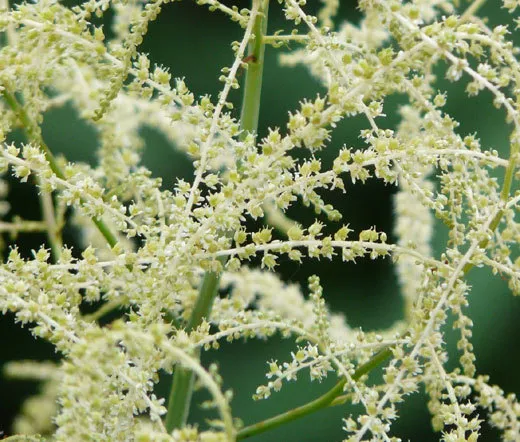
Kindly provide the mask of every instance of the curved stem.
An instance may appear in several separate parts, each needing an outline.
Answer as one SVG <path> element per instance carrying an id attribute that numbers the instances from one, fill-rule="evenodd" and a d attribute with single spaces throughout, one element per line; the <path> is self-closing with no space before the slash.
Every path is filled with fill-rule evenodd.
<path id="1" fill-rule="evenodd" d="M 128 297 L 122 296 L 115 299 L 108 301 L 92 313 L 86 314 L 82 317 L 86 321 L 92 321 L 90 322 L 99 321 L 103 317 L 108 314 L 112 312 L 116 309 L 123 306 L 128 305 L 129 301 Z"/>
<path id="2" fill-rule="evenodd" d="M 263 37 L 266 33 L 267 26 L 268 0 L 253 0 L 253 2 L 260 2 L 259 9 L 253 28 L 254 39 L 249 45 L 248 66 L 245 82 L 240 121 L 240 126 L 243 138 L 249 133 L 256 136 L 258 124 L 265 46 Z M 192 371 L 179 366 L 175 370 L 168 402 L 168 410 L 165 420 L 165 428 L 170 432 L 185 425 L 188 417 L 192 394 L 194 375 Z M 197 300 L 186 328 L 188 332 L 196 328 L 204 318 L 208 319 L 218 289 L 221 273 L 211 272 L 206 272 L 204 276 Z M 226 261 L 227 257 L 220 257 L 219 260 L 223 267 Z"/>
<path id="3" fill-rule="evenodd" d="M 64 174 L 51 151 L 42 138 L 38 126 L 33 123 L 25 110 L 13 94 L 4 89 L 2 92 L 3 97 L 6 102 L 16 114 L 26 133 L 28 138 L 37 142 L 41 150 L 43 151 L 51 169 L 56 176 L 61 179 L 66 179 Z"/>
<path id="4" fill-rule="evenodd" d="M 471 18 L 484 4 L 487 0 L 474 0 L 472 4 L 468 7 L 460 17 L 461 21 L 465 21 Z"/>
<path id="5" fill-rule="evenodd" d="M 237 435 L 237 440 L 241 440 L 261 433 L 320 410 L 329 406 L 336 405 L 334 401 L 336 398 L 340 397 L 343 392 L 347 379 L 343 378 L 330 390 L 316 399 L 301 406 L 255 424 L 242 428 Z M 357 369 L 352 377 L 353 380 L 357 380 L 378 366 L 391 356 L 391 349 L 388 347 L 380 351 L 375 355 L 366 363 L 362 365 Z"/>
<path id="6" fill-rule="evenodd" d="M 33 123 L 25 110 L 13 94 L 4 89 L 2 91 L 2 95 L 5 101 L 16 114 L 21 123 L 28 138 L 35 141 L 43 152 L 48 162 L 51 169 L 56 176 L 61 179 L 66 179 L 64 174 L 52 152 L 43 140 L 38 126 Z M 97 218 L 92 218 L 92 220 L 100 232 L 105 238 L 110 247 L 114 247 L 117 243 L 117 239 L 115 235 L 101 219 Z"/>
<path id="7" fill-rule="evenodd" d="M 32 122 L 22 106 L 18 102 L 15 96 L 4 89 L 2 93 L 4 99 L 17 115 L 26 132 L 29 139 L 33 139 L 37 141 L 44 153 L 46 158 L 49 162 L 50 167 L 59 178 L 64 178 L 50 150 L 43 140 L 39 131 Z M 47 226 L 47 234 L 53 258 L 57 262 L 60 258 L 63 245 L 60 233 L 57 226 L 53 200 L 51 193 L 42 190 L 39 196 L 43 218 Z M 41 180 L 37 178 L 38 186 Z"/>

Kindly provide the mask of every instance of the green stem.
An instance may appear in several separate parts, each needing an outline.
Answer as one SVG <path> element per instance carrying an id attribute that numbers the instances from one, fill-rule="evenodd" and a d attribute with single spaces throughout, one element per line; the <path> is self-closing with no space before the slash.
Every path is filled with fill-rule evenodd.
<path id="1" fill-rule="evenodd" d="M 0 233 L 9 233 L 14 236 L 20 232 L 41 232 L 46 230 L 46 223 L 39 221 L 16 220 L 10 223 L 6 222 L 0 221 Z"/>
<path id="2" fill-rule="evenodd" d="M 49 162 L 51 169 L 58 177 L 64 178 L 50 150 L 43 140 L 38 127 L 34 125 L 25 110 L 18 102 L 15 96 L 4 89 L 2 92 L 4 99 L 17 115 L 27 134 L 28 138 L 37 141 Z M 47 225 L 47 234 L 51 249 L 52 255 L 55 261 L 58 261 L 61 255 L 61 250 L 63 245 L 60 233 L 57 228 L 54 207 L 51 194 L 47 192 L 42 192 L 40 196 L 43 217 Z"/>
<path id="3" fill-rule="evenodd" d="M 266 45 L 271 45 L 276 46 L 293 42 L 298 43 L 304 43 L 310 39 L 309 35 L 281 35 L 278 34 L 274 35 L 267 35 L 263 38 Z"/>
<path id="4" fill-rule="evenodd" d="M 48 239 L 51 247 L 51 251 L 54 262 L 58 262 L 61 256 L 61 251 L 63 247 L 63 243 L 60 230 L 57 222 L 54 204 L 51 192 L 43 191 L 40 192 L 40 197 L 42 216 L 46 224 L 46 230 Z M 37 178 L 37 183 L 41 188 L 41 180 Z"/>
<path id="5" fill-rule="evenodd" d="M 29 139 L 38 143 L 41 150 L 43 151 L 51 169 L 56 176 L 61 179 L 65 179 L 65 175 L 59 166 L 53 154 L 42 138 L 38 126 L 33 123 L 25 110 L 13 94 L 12 94 L 5 89 L 2 92 L 3 97 L 6 102 L 16 114 L 22 125 Z"/>
<path id="6" fill-rule="evenodd" d="M 511 192 L 513 182 L 519 154 L 519 148 L 515 143 L 511 148 L 509 156 L 509 160 L 507 168 L 505 172 L 504 179 L 500 195 L 502 202 L 506 204 Z M 490 224 L 489 229 L 493 233 L 498 226 L 504 214 L 504 209 L 500 209 L 495 216 Z M 463 273 L 466 274 L 473 268 L 474 264 L 468 262 L 463 269 Z M 484 239 L 479 244 L 479 249 L 485 249 L 489 243 L 489 239 Z"/>
<path id="7" fill-rule="evenodd" d="M 43 151 L 51 169 L 58 178 L 65 180 L 66 178 L 56 159 L 49 148 L 44 141 L 42 137 L 38 126 L 32 122 L 29 116 L 25 110 L 20 104 L 14 95 L 4 89 L 2 95 L 5 101 L 16 114 L 22 125 L 29 139 L 37 142 L 41 150 Z M 114 247 L 117 243 L 117 237 L 113 234 L 105 223 L 100 218 L 92 218 L 92 220 L 102 235 L 103 235 L 110 247 Z M 51 237 L 51 243 L 53 238 Z"/>
<path id="8" fill-rule="evenodd" d="M 249 133 L 256 136 L 258 124 L 265 46 L 263 37 L 266 33 L 267 27 L 268 0 L 253 0 L 261 3 L 253 28 L 254 39 L 249 47 L 248 62 L 241 112 L 240 125 L 243 138 Z M 193 372 L 182 367 L 176 367 L 174 374 L 168 402 L 168 410 L 165 420 L 165 427 L 169 433 L 185 425 L 188 417 L 192 394 L 192 389 L 194 377 Z M 204 276 L 197 300 L 186 328 L 189 333 L 198 326 L 204 318 L 208 320 L 214 300 L 217 293 L 220 279 L 220 273 L 206 272 Z M 219 259 L 224 267 L 226 258 Z"/>
<path id="9" fill-rule="evenodd" d="M 501 191 L 501 197 L 502 201 L 507 202 L 510 195 L 511 190 L 513 181 L 518 159 L 519 149 L 516 144 L 512 146 L 509 157 L 509 161 L 508 166 L 505 172 L 503 185 Z M 498 224 L 499 219 L 496 225 L 492 225 L 492 229 L 496 228 Z M 493 223 L 496 221 L 494 219 Z"/>
<path id="10" fill-rule="evenodd" d="M 460 18 L 461 22 L 463 22 L 469 19 L 476 14 L 476 13 L 484 4 L 487 0 L 474 0 L 472 4 L 467 8 L 461 16 Z"/>
<path id="11" fill-rule="evenodd" d="M 125 295 L 120 297 L 109 301 L 104 304 L 100 307 L 94 312 L 89 314 L 85 314 L 82 318 L 86 321 L 91 322 L 99 321 L 101 318 L 110 313 L 119 307 L 129 304 L 129 300 Z"/>
<path id="12" fill-rule="evenodd" d="M 267 31 L 267 19 L 269 0 L 252 0 L 260 2 L 259 13 L 255 21 L 253 28 L 253 33 L 255 37 L 249 47 L 249 53 L 247 58 L 249 61 L 246 75 L 240 120 L 240 126 L 243 134 L 252 133 L 256 135 L 258 126 L 264 62 L 265 50 L 265 42 L 264 37 Z"/>
<path id="13" fill-rule="evenodd" d="M 174 374 L 168 402 L 168 411 L 165 420 L 165 427 L 170 434 L 175 428 L 180 428 L 186 424 L 192 395 L 192 390 L 194 379 L 194 375 L 192 371 L 179 366 L 175 370 Z M 218 291 L 219 284 L 221 273 L 211 272 L 205 272 L 197 300 L 186 328 L 187 333 L 193 330 L 201 323 L 204 318 L 208 318 L 210 314 L 214 299 Z M 222 265 L 225 263 L 225 258 L 218 258 Z"/>
<path id="14" fill-rule="evenodd" d="M 175 429 L 183 427 L 186 423 L 188 417 L 192 394 L 194 378 L 194 375 L 192 371 L 183 367 L 179 366 L 175 369 L 169 397 L 168 404 L 168 411 L 165 420 L 165 427 L 169 434 Z"/>
<path id="15" fill-rule="evenodd" d="M 92 220 L 93 222 L 96 226 L 98 230 L 102 235 L 105 239 L 111 248 L 113 248 L 118 242 L 117 238 L 115 235 L 104 222 L 104 221 L 98 218 L 93 217 Z"/>
<path id="16" fill-rule="evenodd" d="M 39 144 L 49 162 L 51 169 L 58 177 L 63 178 L 63 174 L 58 175 L 57 172 L 61 172 L 50 150 L 43 140 L 38 127 L 34 125 L 25 110 L 18 102 L 15 96 L 4 89 L 2 92 L 4 99 L 17 115 L 26 132 L 29 139 L 34 140 Z M 52 197 L 50 193 L 42 191 L 40 195 L 42 214 L 47 226 L 47 235 L 51 249 L 52 254 L 54 261 L 58 261 L 61 255 L 61 250 L 63 245 L 60 234 L 57 228 Z M 40 183 L 39 178 L 36 182 Z"/>
<path id="17" fill-rule="evenodd" d="M 249 426 L 242 428 L 237 434 L 237 440 L 241 440 L 261 433 L 310 414 L 329 406 L 336 405 L 334 400 L 342 395 L 347 380 L 344 378 L 337 382 L 335 386 L 323 395 L 308 403 L 273 417 Z M 388 347 L 381 350 L 366 363 L 360 366 L 353 375 L 352 379 L 356 381 L 382 363 L 392 355 L 391 349 Z"/>

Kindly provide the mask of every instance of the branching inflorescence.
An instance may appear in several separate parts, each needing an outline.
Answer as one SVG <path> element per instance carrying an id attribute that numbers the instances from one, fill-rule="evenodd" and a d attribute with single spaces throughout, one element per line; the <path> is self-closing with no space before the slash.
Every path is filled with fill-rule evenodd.
<path id="1" fill-rule="evenodd" d="M 520 294 L 520 262 L 515 245 L 520 239 L 515 214 L 520 198 L 515 189 L 520 152 L 520 67 L 507 25 L 490 27 L 477 15 L 484 1 L 416 0 L 359 0 L 363 18 L 358 25 L 334 23 L 340 0 L 324 0 L 316 17 L 308 14 L 304 0 L 280 0 L 290 32 L 266 35 L 269 0 L 252 0 L 250 9 L 227 5 L 216 0 L 200 0 L 196 3 L 226 15 L 243 30 L 241 41 L 232 42 L 233 62 L 221 72 L 222 90 L 216 99 L 191 93 L 188 80 L 173 78 L 168 68 L 154 64 L 139 48 L 150 24 L 170 1 L 87 1 L 71 8 L 53 0 L 10 5 L 4 0 L 0 3 L 0 94 L 0 166 L 2 173 L 37 186 L 43 220 L 1 222 L 0 231 L 18 234 L 46 231 L 48 240 L 26 260 L 13 245 L 0 268 L 0 309 L 11 313 L 37 337 L 52 342 L 62 357 L 58 364 L 14 363 L 5 366 L 7 376 L 39 379 L 46 385 L 32 403 L 45 404 L 43 418 L 26 418 L 36 412 L 29 402 L 14 427 L 29 440 L 81 441 L 238 441 L 328 406 L 346 402 L 361 404 L 361 414 L 344 416 L 345 441 L 396 441 L 391 425 L 398 416 L 397 404 L 422 387 L 428 394 L 432 425 L 445 441 L 476 441 L 484 419 L 500 430 L 503 441 L 520 441 L 520 404 L 477 371 L 472 342 L 472 321 L 465 312 L 471 287 L 465 278 L 472 268 L 485 266 L 508 280 L 512 294 Z M 318 276 L 310 277 L 307 295 L 273 273 L 281 257 L 295 261 L 323 258 L 353 262 L 362 257 L 394 260 L 405 303 L 405 318 L 387 331 L 365 332 L 349 327 L 342 315 L 329 311 Z M 305 370 L 313 381 L 335 376 L 337 385 L 318 399 L 265 421 L 244 428 L 233 416 L 231 391 L 224 391 L 216 366 L 202 366 L 200 352 L 218 347 L 221 341 L 272 337 L 276 332 L 297 342 L 286 362 L 268 361 L 267 383 L 258 387 L 253 398 L 266 400 Z M 264 48 L 289 45 L 294 49 L 281 55 L 282 65 L 304 64 L 327 92 L 303 97 L 299 108 L 290 113 L 284 129 L 270 128 L 264 138 L 257 138 Z M 447 80 L 464 85 L 470 97 L 485 91 L 505 116 L 510 131 L 508 155 L 483 147 L 477 136 L 460 134 L 458 123 L 443 110 L 448 96 L 437 88 L 436 68 L 445 65 Z M 395 243 L 388 242 L 390 234 L 371 228 L 355 233 L 339 220 L 348 217 L 327 202 L 328 191 L 375 179 L 398 188 L 395 203 Z M 54 154 L 41 133 L 44 112 L 65 103 L 70 103 L 98 135 L 97 165 L 70 163 Z M 155 128 L 192 160 L 195 172 L 192 182 L 179 179 L 169 191 L 141 163 L 143 141 L 139 131 L 144 125 Z M 338 122 L 358 115 L 365 119 L 359 148 L 342 147 L 330 168 L 324 167 L 317 153 L 327 148 Z M 208 391 L 219 417 L 198 428 L 186 424 L 194 378 Z M 383 109 L 386 99 L 396 93 L 407 97 L 396 127 L 388 130 Z M 448 370 L 445 337 L 449 317 L 458 333 L 459 367 Z M 82 231 L 83 252 L 76 257 L 62 241 L 64 225 L 73 224 Z M 319 219 L 307 226 L 286 217 L 286 210 L 299 203 L 312 207 Z M 445 224 L 450 235 L 442 253 L 435 257 L 431 245 L 435 217 Z M 157 397 L 154 389 L 161 371 L 175 374 L 170 399 Z M 111 39 L 107 42 L 99 19 L 110 8 L 113 12 Z M 240 118 L 231 104 L 230 90 L 244 89 Z M 520 1 L 502 0 L 512 17 Z M 99 320 L 114 310 L 119 318 L 101 326 Z M 367 373 L 382 366 L 382 380 L 374 381 Z M 250 219 L 265 221 L 260 230 L 250 231 Z M 24 144 L 12 140 L 15 129 L 25 133 Z M 95 313 L 83 314 L 85 305 L 97 306 Z M 246 264 L 258 257 L 259 268 Z M 9 209 L 3 201 L 0 211 L 3 216 Z"/>

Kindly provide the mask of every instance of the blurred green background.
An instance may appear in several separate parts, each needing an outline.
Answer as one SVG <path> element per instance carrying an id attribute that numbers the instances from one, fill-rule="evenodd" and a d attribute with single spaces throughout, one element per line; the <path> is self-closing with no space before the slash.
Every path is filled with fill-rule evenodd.
<path id="1" fill-rule="evenodd" d="M 173 77 L 185 77 L 188 87 L 197 95 L 208 94 L 215 98 L 221 85 L 217 80 L 221 68 L 232 63 L 231 41 L 240 39 L 241 30 L 220 13 L 210 13 L 206 7 L 199 7 L 191 0 L 167 5 L 157 21 L 152 24 L 140 50 L 149 53 L 152 61 L 169 67 Z M 351 326 L 370 330 L 387 327 L 402 317 L 402 302 L 391 261 L 364 260 L 354 266 L 336 261 L 282 262 L 280 272 L 284 280 L 305 286 L 309 275 L 319 273 L 331 309 L 345 313 Z M 473 285 L 468 313 L 474 322 L 474 342 L 478 372 L 491 375 L 491 383 L 498 384 L 507 392 L 520 393 L 519 356 L 517 340 L 520 336 L 520 300 L 512 297 L 505 282 L 483 269 L 471 271 L 469 281 Z M 333 385 L 333 379 L 321 384 L 311 383 L 303 373 L 297 382 L 289 384 L 267 401 L 253 402 L 251 396 L 258 385 L 265 383 L 266 360 L 287 360 L 295 344 L 275 338 L 265 342 L 236 343 L 223 346 L 222 351 L 203 354 L 205 362 L 218 361 L 226 388 L 232 388 L 236 395 L 232 404 L 235 415 L 250 424 L 301 404 L 316 397 Z M 267 48 L 259 132 L 262 137 L 271 126 L 285 127 L 288 111 L 296 108 L 300 100 L 324 91 L 303 68 L 280 68 L 277 62 L 278 49 Z M 442 80 L 442 66 L 439 70 L 439 90 L 448 90 L 447 111 L 459 121 L 461 135 L 477 132 L 485 148 L 495 148 L 505 156 L 510 128 L 505 125 L 503 112 L 492 107 L 489 93 L 470 100 L 463 93 L 464 86 L 448 84 Z M 357 230 L 377 226 L 378 230 L 393 231 L 392 200 L 395 189 L 374 180 L 364 185 L 349 186 L 346 194 L 332 193 L 329 200 L 344 214 L 343 222 L 349 223 Z M 45 115 L 44 138 L 55 153 L 63 153 L 69 160 L 95 162 L 96 133 L 66 105 Z M 341 441 L 344 437 L 341 418 L 359 410 L 347 404 L 320 412 L 252 439 L 256 442 L 267 441 L 305 442 L 316 441 Z M 146 145 L 143 161 L 156 175 L 163 178 L 165 188 L 171 188 L 176 178 L 181 177 L 191 180 L 193 171 L 190 162 L 154 130 L 143 128 Z M 10 360 L 59 358 L 50 345 L 33 339 L 28 330 L 15 325 L 12 315 L 0 318 L 1 363 Z M 432 432 L 423 392 L 408 398 L 400 407 L 400 418 L 393 427 L 393 434 L 405 441 L 439 441 L 439 435 Z M 38 385 L 30 382 L 10 382 L 0 379 L 0 429 L 9 434 L 10 425 L 23 400 L 38 389 Z M 359 131 L 367 126 L 363 118 L 344 120 L 335 131 L 331 148 L 321 155 L 324 163 L 329 164 L 341 145 L 360 146 Z M 12 212 L 29 219 L 39 219 L 38 201 L 33 188 L 10 179 Z M 495 24 L 508 20 L 508 15 L 500 9 L 498 1 L 489 1 L 483 12 Z M 340 19 L 358 22 L 360 16 L 354 1 L 341 0 Z M 384 126 L 390 127 L 398 122 L 396 110 L 404 97 L 391 97 L 384 106 L 388 119 Z M 26 257 L 46 239 L 41 234 L 22 237 L 19 246 Z M 280 7 L 273 0 L 269 20 L 269 30 L 286 29 Z M 207 417 L 196 405 L 206 395 L 197 392 L 193 401 L 192 423 L 201 422 Z M 291 212 L 303 223 L 313 222 L 315 215 L 309 208 Z M 443 250 L 446 232 L 438 225 L 434 247 L 437 255 Z M 481 441 L 498 441 L 497 432 L 484 425 Z M 158 386 L 159 394 L 166 397 L 170 381 L 166 376 Z M 65 238 L 68 244 L 74 246 L 76 237 L 71 233 Z M 239 109 L 240 93 L 234 91 L 235 110 Z M 316 10 L 319 1 L 309 1 L 309 10 Z M 449 332 L 449 348 L 453 350 L 454 333 Z M 234 3 L 241 7 L 247 4 L 238 0 Z M 457 358 L 451 350 L 453 367 Z M 109 13 L 105 21 L 108 25 L 111 18 Z"/>

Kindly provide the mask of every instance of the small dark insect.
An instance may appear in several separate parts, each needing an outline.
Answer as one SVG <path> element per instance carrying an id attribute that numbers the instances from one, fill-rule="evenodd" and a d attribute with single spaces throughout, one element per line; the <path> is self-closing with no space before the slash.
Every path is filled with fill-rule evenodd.
<path id="1" fill-rule="evenodd" d="M 254 63 L 257 61 L 257 57 L 255 55 L 251 54 L 242 59 L 242 63 Z M 238 76 L 241 76 L 242 72 L 245 69 L 242 69 L 238 71 Z"/>
<path id="2" fill-rule="evenodd" d="M 257 60 L 256 56 L 252 54 L 247 56 L 241 61 L 244 63 L 251 63 L 249 62 L 255 63 Z"/>

